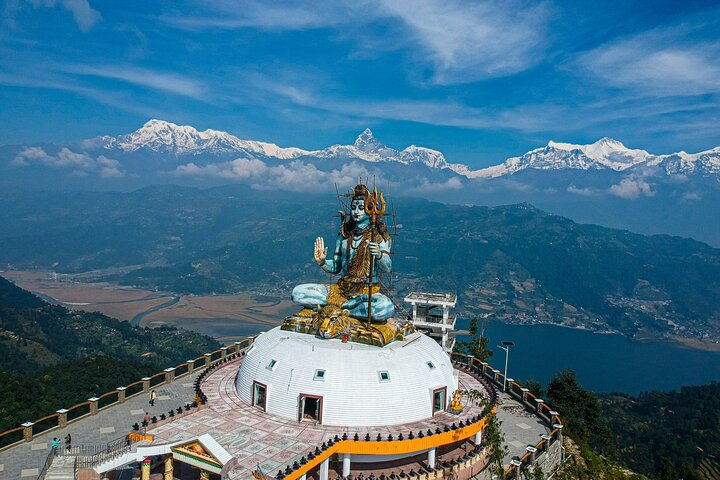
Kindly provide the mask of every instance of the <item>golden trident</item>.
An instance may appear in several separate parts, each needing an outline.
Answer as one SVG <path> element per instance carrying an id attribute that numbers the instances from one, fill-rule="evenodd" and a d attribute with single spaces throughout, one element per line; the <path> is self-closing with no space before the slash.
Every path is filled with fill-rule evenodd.
<path id="1" fill-rule="evenodd" d="M 368 195 L 364 204 L 365 213 L 370 217 L 371 232 L 370 241 L 374 243 L 375 237 L 375 232 L 376 218 L 383 215 L 386 210 L 386 204 L 382 192 L 378 193 L 377 188 L 374 186 L 372 194 Z M 371 320 L 372 295 L 373 279 L 373 273 L 375 258 L 372 258 L 370 262 L 369 269 L 368 300 L 368 310 L 367 325 L 370 326 Z"/>

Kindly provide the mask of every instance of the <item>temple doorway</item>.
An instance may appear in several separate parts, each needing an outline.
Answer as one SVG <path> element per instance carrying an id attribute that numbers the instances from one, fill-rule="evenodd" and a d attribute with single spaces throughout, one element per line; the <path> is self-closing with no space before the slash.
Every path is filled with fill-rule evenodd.
<path id="1" fill-rule="evenodd" d="M 322 423 L 322 408 L 323 396 L 300 394 L 299 399 L 299 421 L 307 420 L 319 423 Z"/>

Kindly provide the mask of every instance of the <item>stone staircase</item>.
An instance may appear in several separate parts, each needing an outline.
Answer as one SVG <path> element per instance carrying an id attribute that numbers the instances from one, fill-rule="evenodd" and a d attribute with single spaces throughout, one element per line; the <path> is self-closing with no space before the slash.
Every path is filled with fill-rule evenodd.
<path id="1" fill-rule="evenodd" d="M 52 463 L 45 476 L 45 480 L 75 480 L 74 471 L 74 466 L 75 456 L 59 456 L 54 458 Z"/>

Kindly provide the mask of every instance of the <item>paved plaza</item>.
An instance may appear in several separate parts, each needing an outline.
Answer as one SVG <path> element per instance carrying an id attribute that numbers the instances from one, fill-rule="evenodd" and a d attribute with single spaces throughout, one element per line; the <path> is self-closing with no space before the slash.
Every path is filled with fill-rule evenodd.
<path id="1" fill-rule="evenodd" d="M 439 414 L 429 420 L 394 426 L 349 428 L 320 425 L 309 421 L 300 422 L 268 414 L 241 401 L 235 390 L 235 379 L 241 360 L 237 360 L 218 369 L 205 379 L 202 385 L 210 407 L 147 431 L 155 437 L 155 442 L 164 443 L 187 439 L 206 433 L 210 434 L 232 455 L 238 460 L 238 467 L 229 473 L 232 480 L 251 478 L 250 471 L 259 465 L 264 472 L 272 474 L 306 455 L 324 442 L 336 436 L 341 437 L 345 433 L 352 438 L 356 432 L 363 439 L 367 433 L 374 440 L 379 433 L 385 440 L 391 433 L 397 438 L 397 434 L 431 430 L 481 414 L 481 408 L 473 405 L 466 407 L 461 415 Z M 484 390 L 483 385 L 470 375 L 460 372 L 460 388 L 470 390 Z"/>
<path id="2" fill-rule="evenodd" d="M 345 432 L 351 439 L 357 432 L 362 439 L 367 433 L 374 440 L 379 433 L 384 440 L 391 433 L 397 438 L 397 434 L 431 430 L 481 414 L 480 406 L 466 405 L 461 415 L 439 414 L 428 420 L 401 425 L 377 427 L 335 427 L 316 424 L 307 421 L 299 422 L 270 415 L 241 401 L 235 392 L 235 379 L 241 359 L 220 368 L 207 377 L 203 383 L 203 391 L 207 394 L 209 407 L 148 431 L 156 437 L 155 442 L 168 442 L 188 439 L 204 433 L 209 433 L 232 455 L 238 459 L 238 465 L 230 474 L 231 480 L 251 478 L 250 471 L 258 466 L 266 473 L 274 475 L 278 470 L 296 461 L 336 435 L 341 437 Z M 497 415 L 502 422 L 509 453 L 506 459 L 507 465 L 513 455 L 521 456 L 525 454 L 527 445 L 534 445 L 547 430 L 540 420 L 509 396 L 502 393 Z M 459 389 L 464 390 L 486 390 L 480 382 L 465 372 L 459 371 Z"/>
<path id="3" fill-rule="evenodd" d="M 506 393 L 498 392 L 498 405 L 496 413 L 497 417 L 500 421 L 502 430 L 505 436 L 505 442 L 508 448 L 508 452 L 505 458 L 505 464 L 508 465 L 513 456 L 522 457 L 527 453 L 526 447 L 530 445 L 536 445 L 541 439 L 541 434 L 550 434 L 550 429 L 534 414 L 529 411 Z"/>
<path id="4" fill-rule="evenodd" d="M 59 429 L 37 436 L 30 442 L 21 444 L 0 453 L 0 477 L 4 480 L 35 479 L 43 466 L 50 450 L 53 436 L 61 440 L 61 449 L 64 445 L 63 440 L 67 433 L 71 434 L 74 445 L 82 444 L 101 445 L 125 435 L 132 430 L 132 424 L 141 422 L 146 411 L 152 418 L 194 400 L 193 382 L 200 372 L 196 372 L 177 379 L 169 385 L 163 384 L 155 387 L 158 397 L 153 408 L 149 404 L 149 394 L 141 394 L 127 400 L 123 403 L 104 408 L 95 415 L 89 415 L 69 424 L 65 429 Z"/>
<path id="5" fill-rule="evenodd" d="M 435 429 L 480 414 L 480 407 L 468 404 L 460 416 L 442 413 L 428 420 L 397 426 L 352 428 L 324 426 L 308 420 L 301 422 L 270 415 L 241 401 L 235 391 L 235 379 L 242 358 L 220 366 L 205 378 L 202 385 L 208 400 L 208 406 L 158 426 L 149 428 L 148 433 L 155 436 L 154 444 L 158 444 L 193 438 L 208 432 L 239 462 L 230 473 L 230 480 L 252 478 L 250 472 L 258 466 L 265 472 L 273 475 L 280 469 L 296 461 L 329 439 L 346 433 L 352 438 L 357 432 L 363 439 L 367 433 L 374 439 L 380 434 L 384 439 L 388 436 Z M 143 394 L 102 410 L 96 415 L 83 418 L 62 429 L 38 436 L 33 440 L 0 453 L 0 477 L 9 480 L 36 477 L 48 454 L 52 437 L 62 438 L 70 431 L 75 444 L 103 444 L 127 434 L 135 423 L 141 421 L 145 411 L 152 415 L 159 415 L 188 402 L 193 399 L 193 382 L 199 372 L 177 379 L 169 385 L 161 385 L 156 388 L 158 400 L 153 408 L 148 405 L 148 394 Z M 511 457 L 524 455 L 526 446 L 536 444 L 547 428 L 538 418 L 509 396 L 500 392 L 497 416 L 501 422 L 509 452 L 505 459 L 508 465 Z M 463 390 L 485 390 L 484 386 L 469 374 L 459 370 L 459 388 Z"/>

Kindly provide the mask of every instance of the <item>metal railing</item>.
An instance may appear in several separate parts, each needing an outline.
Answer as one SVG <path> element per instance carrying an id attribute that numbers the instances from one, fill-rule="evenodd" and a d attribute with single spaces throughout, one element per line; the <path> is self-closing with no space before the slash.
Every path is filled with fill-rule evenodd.
<path id="1" fill-rule="evenodd" d="M 548 451 L 551 443 L 561 439 L 562 422 L 560 417 L 548 404 L 528 390 L 523 388 L 521 384 L 514 380 L 506 382 L 503 374 L 492 369 L 489 364 L 469 355 L 452 353 L 451 358 L 455 360 L 457 366 L 477 373 L 489 383 L 495 385 L 501 389 L 505 383 L 509 395 L 545 422 L 550 431 L 547 438 L 541 439 L 534 447 L 538 456 Z M 518 466 L 512 465 L 504 472 L 505 478 L 512 479 L 517 477 L 519 470 Z M 521 464 L 525 464 L 533 457 L 533 453 L 529 451 L 517 459 Z"/>
<path id="2" fill-rule="evenodd" d="M 48 455 L 44 465 L 40 471 L 37 480 L 44 480 L 47 473 L 53 462 L 56 452 L 51 449 Z"/>
<path id="3" fill-rule="evenodd" d="M 23 426 L 17 427 L 0 433 L 0 452 L 30 440 L 37 434 L 46 433 L 64 426 L 61 421 L 61 415 L 65 415 L 65 425 L 84 417 L 93 414 L 90 401 L 86 401 L 77 404 L 67 409 L 64 414 L 54 413 L 37 420 L 27 427 Z M 254 337 L 249 337 L 225 347 L 203 355 L 174 367 L 180 371 L 175 374 L 174 379 L 190 373 L 190 366 L 194 369 L 204 368 L 230 354 L 242 351 L 253 343 Z M 166 372 L 160 372 L 150 377 L 149 382 L 142 380 L 129 384 L 125 390 L 125 399 L 144 393 L 148 382 L 148 389 L 166 382 Z M 96 403 L 97 410 L 119 404 L 121 400 L 117 389 L 100 395 Z"/>
<path id="4" fill-rule="evenodd" d="M 92 468 L 130 452 L 132 448 L 132 439 L 130 435 L 126 435 L 111 441 L 104 445 L 76 445 L 65 451 L 64 456 L 75 456 L 74 468 L 76 473 L 79 468 Z"/>

